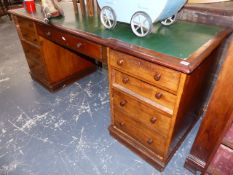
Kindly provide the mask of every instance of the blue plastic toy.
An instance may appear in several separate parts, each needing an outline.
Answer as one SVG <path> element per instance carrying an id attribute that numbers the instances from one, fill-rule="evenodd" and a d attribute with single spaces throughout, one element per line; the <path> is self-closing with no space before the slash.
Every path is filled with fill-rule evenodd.
<path id="1" fill-rule="evenodd" d="M 117 21 L 126 23 L 131 24 L 131 28 L 135 35 L 142 37 L 146 36 L 150 33 L 152 29 L 153 23 L 160 21 L 163 25 L 170 25 L 174 23 L 176 19 L 176 14 L 183 6 L 186 2 L 186 0 L 126 0 L 128 1 L 122 0 L 98 0 L 98 3 L 101 9 L 100 17 L 101 21 L 105 28 L 110 29 L 115 28 Z"/>

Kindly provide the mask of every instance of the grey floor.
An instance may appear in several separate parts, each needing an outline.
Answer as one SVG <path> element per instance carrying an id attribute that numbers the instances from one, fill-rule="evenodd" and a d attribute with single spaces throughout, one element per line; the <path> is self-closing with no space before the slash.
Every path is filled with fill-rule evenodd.
<path id="1" fill-rule="evenodd" d="M 87 77 L 55 93 L 50 93 L 31 79 L 28 73 L 29 72 L 22 49 L 13 24 L 8 20 L 8 16 L 0 18 L 0 175 L 112 175 L 157 175 L 161 174 L 166 175 L 188 175 L 192 173 L 183 168 L 184 161 L 190 149 L 198 128 L 198 124 L 193 129 L 168 165 L 164 172 L 160 173 L 147 163 L 120 144 L 109 135 L 107 128 L 110 122 L 109 100 L 108 87 L 107 71 L 103 69 L 98 71 Z"/>

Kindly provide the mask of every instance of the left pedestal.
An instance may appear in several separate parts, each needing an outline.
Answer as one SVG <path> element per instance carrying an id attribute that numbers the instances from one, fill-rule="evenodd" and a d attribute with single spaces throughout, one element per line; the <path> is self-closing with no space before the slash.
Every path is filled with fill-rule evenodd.
<path id="1" fill-rule="evenodd" d="M 21 41 L 30 71 L 31 77 L 49 90 L 52 91 L 57 90 L 58 88 L 70 83 L 96 70 L 96 67 L 94 63 L 80 55 L 48 40 L 42 37 L 38 36 L 35 22 L 31 20 L 21 17 L 13 16 L 14 22 L 15 22 L 18 34 Z"/>

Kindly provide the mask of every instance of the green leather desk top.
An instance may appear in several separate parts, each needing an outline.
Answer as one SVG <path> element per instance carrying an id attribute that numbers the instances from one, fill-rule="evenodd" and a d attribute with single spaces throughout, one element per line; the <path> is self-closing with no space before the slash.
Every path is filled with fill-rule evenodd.
<path id="1" fill-rule="evenodd" d="M 153 52 L 160 53 L 163 55 L 168 55 L 177 59 L 181 61 L 188 61 L 190 57 L 202 47 L 208 47 L 205 45 L 214 39 L 216 39 L 220 32 L 222 32 L 224 29 L 220 27 L 194 23 L 181 21 L 178 21 L 172 25 L 167 27 L 163 26 L 159 23 L 155 23 L 151 34 L 143 38 L 136 37 L 133 33 L 129 24 L 119 23 L 116 26 L 114 30 L 107 30 L 102 26 L 100 21 L 98 17 L 83 17 L 74 13 L 73 7 L 72 3 L 63 3 L 62 6 L 64 10 L 65 16 L 51 19 L 51 24 L 56 27 L 61 28 L 80 33 L 82 32 L 93 37 L 100 39 L 107 40 L 114 39 L 121 42 L 126 44 L 131 47 L 136 46 Z M 40 7 L 41 6 L 37 5 L 37 13 L 33 14 L 29 14 L 23 9 L 12 10 L 9 12 L 16 15 L 23 16 L 41 22 L 43 21 L 43 17 L 41 13 Z"/>

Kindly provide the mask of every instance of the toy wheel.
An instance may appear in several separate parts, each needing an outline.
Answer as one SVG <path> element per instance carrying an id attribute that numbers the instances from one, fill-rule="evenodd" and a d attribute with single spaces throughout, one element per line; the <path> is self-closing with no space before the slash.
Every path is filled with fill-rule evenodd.
<path id="1" fill-rule="evenodd" d="M 112 8 L 107 6 L 103 7 L 100 13 L 101 22 L 104 26 L 105 28 L 110 29 L 114 28 L 115 27 L 117 22 L 116 20 L 116 16 Z"/>
<path id="2" fill-rule="evenodd" d="M 172 24 L 176 21 L 176 15 L 174 15 L 160 22 L 164 25 L 167 26 L 168 26 Z"/>
<path id="3" fill-rule="evenodd" d="M 150 32 L 151 34 L 152 26 L 152 21 L 149 15 L 144 12 L 137 12 L 132 16 L 131 23 L 131 28 L 135 35 L 140 36 L 138 37 L 143 37 L 149 34 Z"/>

